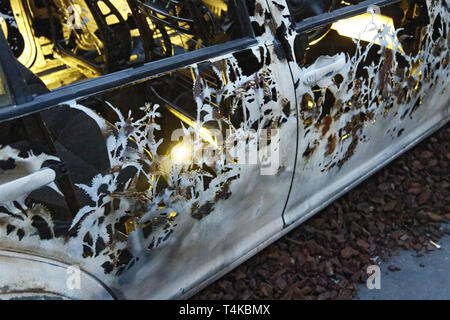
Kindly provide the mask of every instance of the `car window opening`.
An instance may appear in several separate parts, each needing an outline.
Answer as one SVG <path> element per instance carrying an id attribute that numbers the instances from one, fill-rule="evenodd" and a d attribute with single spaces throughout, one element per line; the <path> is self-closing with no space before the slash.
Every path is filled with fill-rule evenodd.
<path id="1" fill-rule="evenodd" d="M 2 1 L 0 12 L 7 30 L 7 39 L 11 49 L 18 61 L 35 75 L 50 90 L 131 67 L 196 50 L 244 37 L 237 1 L 229 0 L 154 0 L 105 0 L 101 1 L 63 0 L 48 1 L 42 0 Z M 42 93 L 41 89 L 34 93 Z"/>
<path id="2" fill-rule="evenodd" d="M 373 75 L 367 70 L 370 65 L 378 65 L 381 59 L 393 59 L 394 54 L 400 71 L 408 67 L 407 59 L 416 57 L 422 49 L 419 39 L 422 31 L 429 23 L 427 4 L 425 0 L 411 1 L 399 2 L 379 8 L 379 12 L 374 13 L 366 12 L 343 19 L 338 20 L 330 24 L 298 34 L 295 47 L 296 61 L 303 68 L 309 68 L 320 59 L 331 65 L 346 57 L 353 57 L 358 51 L 365 52 L 366 48 L 369 48 L 363 62 L 358 67 L 353 75 L 354 82 L 351 86 L 360 86 L 364 83 L 368 83 Z M 305 116 L 304 125 L 309 128 L 314 122 L 314 118 L 320 121 L 330 115 L 330 109 L 339 105 L 343 113 L 347 112 L 353 108 L 359 108 L 363 105 L 368 105 L 373 102 L 366 98 L 359 92 L 345 105 L 341 105 L 339 99 L 333 95 L 328 86 L 322 87 L 316 85 L 311 87 L 313 93 L 302 96 L 301 109 Z M 342 87 L 343 74 L 332 72 L 331 86 Z M 389 34 L 384 38 L 384 47 L 375 35 L 386 28 L 389 29 Z M 401 92 L 397 92 L 398 97 L 410 103 L 412 96 Z M 421 85 L 421 80 L 412 82 L 413 87 L 416 91 Z M 392 108 L 392 104 L 386 104 L 384 109 L 387 114 Z M 349 136 L 343 131 L 339 138 L 345 139 Z M 419 59 L 413 70 L 418 70 L 421 62 Z M 317 112 L 317 105 L 323 105 L 322 112 Z M 424 75 L 418 72 L 418 78 L 423 79 Z M 374 29 L 369 29 L 371 22 Z M 365 35 L 364 30 L 368 30 Z"/>
<path id="3" fill-rule="evenodd" d="M 369 6 L 366 12 L 338 20 L 307 31 L 298 36 L 296 42 L 296 54 L 297 62 L 303 66 L 312 64 L 321 54 L 331 56 L 343 52 L 353 54 L 357 47 L 356 41 L 360 39 L 360 46 L 364 47 L 371 43 L 375 44 L 372 55 L 374 60 L 378 56 L 377 52 L 381 44 L 376 35 L 381 32 L 384 27 L 389 28 L 389 34 L 386 38 L 386 48 L 397 51 L 410 56 L 416 56 L 420 49 L 414 39 L 423 26 L 429 23 L 426 1 L 418 0 L 409 2 L 401 2 L 377 8 L 377 12 L 371 12 Z M 307 18 L 335 10 L 343 7 L 357 4 L 364 1 L 342 1 L 335 6 L 333 1 L 319 1 L 315 4 L 305 5 L 302 10 L 296 11 L 301 0 L 289 0 L 293 19 L 297 19 L 300 11 Z"/>

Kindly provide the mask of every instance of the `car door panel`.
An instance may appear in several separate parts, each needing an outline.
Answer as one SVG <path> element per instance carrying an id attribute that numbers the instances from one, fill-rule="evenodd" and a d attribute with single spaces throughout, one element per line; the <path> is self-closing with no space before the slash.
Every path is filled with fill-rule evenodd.
<path id="1" fill-rule="evenodd" d="M 279 2 L 271 6 L 272 14 L 291 29 L 285 31 L 286 47 L 296 59 L 291 66 L 296 85 L 296 94 L 299 104 L 299 146 L 297 164 L 293 187 L 284 217 L 287 226 L 291 229 L 321 209 L 397 156 L 446 123 L 449 118 L 449 79 L 448 50 L 449 1 L 353 1 L 357 6 L 335 11 L 295 23 L 290 20 L 288 8 Z M 374 23 L 377 29 L 362 35 L 358 42 L 359 34 Z M 380 7 L 372 6 L 378 2 Z M 315 19 L 326 24 L 321 25 Z M 322 32 L 318 37 L 317 30 Z"/>
<path id="2" fill-rule="evenodd" d="M 49 161 L 63 161 L 70 175 L 80 207 L 71 219 L 65 220 L 59 212 L 65 209 L 63 194 L 54 184 L 1 205 L 1 227 L 2 247 L 11 250 L 24 251 L 73 264 L 97 278 L 121 298 L 169 298 L 189 296 L 199 289 L 199 284 L 208 282 L 260 248 L 261 244 L 283 229 L 282 213 L 287 201 L 295 164 L 297 121 L 293 81 L 283 53 L 270 37 L 263 37 L 252 46 L 191 63 L 181 64 L 152 75 L 146 74 L 130 83 L 92 92 L 82 83 L 78 86 L 86 92 L 41 112 L 46 127 L 54 138 L 56 154 L 47 155 L 32 149 L 21 136 L 19 143 L 2 146 L 0 153 L 2 161 L 12 161 L 10 168 L 2 162 L 2 170 L 14 170 L 15 164 L 33 162 L 38 169 Z M 190 137 L 189 144 L 207 153 L 196 154 L 184 164 L 183 142 Z M 47 95 L 52 99 L 60 99 L 55 92 Z M 27 111 L 41 106 L 30 103 Z M 224 148 L 211 148 L 215 144 Z"/>

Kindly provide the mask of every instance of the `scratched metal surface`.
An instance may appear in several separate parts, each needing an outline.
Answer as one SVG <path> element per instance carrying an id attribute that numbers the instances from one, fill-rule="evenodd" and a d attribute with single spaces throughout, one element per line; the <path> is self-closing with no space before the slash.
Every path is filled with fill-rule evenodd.
<path id="1" fill-rule="evenodd" d="M 115 123 L 91 109 L 87 99 L 68 101 L 54 109 L 80 116 L 100 135 L 98 148 L 104 157 L 88 176 L 75 177 L 79 193 L 84 195 L 84 205 L 72 221 L 70 234 L 56 236 L 54 222 L 48 208 L 41 205 L 29 205 L 25 196 L 10 203 L 3 203 L 0 215 L 1 248 L 34 254 L 76 265 L 106 284 L 118 298 L 186 298 L 296 226 L 372 172 L 449 120 L 449 45 L 448 30 L 450 21 L 447 7 L 440 1 L 426 1 L 430 23 L 419 30 L 420 52 L 411 57 L 400 49 L 397 37 L 388 30 L 382 30 L 382 45 L 355 43 L 356 52 L 337 53 L 330 58 L 344 62 L 331 79 L 320 81 L 313 87 L 305 82 L 306 74 L 319 64 L 320 56 L 313 57 L 311 66 L 297 59 L 294 47 L 295 34 L 286 3 L 282 1 L 247 1 L 258 44 L 246 50 L 218 57 L 206 63 L 189 66 L 194 76 L 192 98 L 198 122 L 220 122 L 210 101 L 229 103 L 233 111 L 245 114 L 238 124 L 231 124 L 240 143 L 252 148 L 258 141 L 247 133 L 253 128 L 279 129 L 262 152 L 278 152 L 280 160 L 273 175 L 261 175 L 262 165 L 243 165 L 231 163 L 210 166 L 208 170 L 185 170 L 179 167 L 164 168 L 167 157 L 156 152 L 162 141 L 157 138 L 162 126 L 161 106 L 144 96 L 140 100 L 132 96 L 134 90 L 139 90 L 139 84 L 134 84 L 96 96 L 109 108 Z M 24 168 L 39 167 L 53 156 L 29 154 L 25 157 L 10 146 L 0 148 L 0 160 L 13 159 Z M 126 237 L 116 232 L 117 225 L 130 216 L 141 226 Z M 84 298 L 106 298 L 102 288 L 91 286 Z M 119 95 L 142 107 L 141 112 L 132 113 Z M 45 236 L 32 223 L 37 216 L 48 226 Z M 136 181 L 143 175 L 152 188 L 138 191 Z M 168 182 L 164 191 L 157 191 L 156 185 L 162 178 Z M 368 63 L 365 58 L 377 50 L 380 58 Z M 434 32 L 432 26 L 438 16 L 443 26 Z M 1 294 L 9 294 L 10 286 L 4 285 Z M 58 294 L 70 296 L 60 285 Z M 314 105 L 307 104 L 308 97 L 314 97 Z M 198 136 L 193 128 L 184 128 L 188 132 Z M 215 74 L 213 87 L 208 77 Z M 152 229 L 146 233 L 144 226 L 150 224 Z M 132 148 L 128 143 L 131 137 L 135 143 Z M 56 282 L 67 281 L 62 275 Z M 171 76 L 167 74 L 159 77 L 163 80 Z M 204 144 L 200 138 L 194 144 Z M 185 69 L 174 72 L 182 75 Z M 280 55 L 281 47 L 287 51 Z M 390 42 L 392 49 L 385 48 Z"/>

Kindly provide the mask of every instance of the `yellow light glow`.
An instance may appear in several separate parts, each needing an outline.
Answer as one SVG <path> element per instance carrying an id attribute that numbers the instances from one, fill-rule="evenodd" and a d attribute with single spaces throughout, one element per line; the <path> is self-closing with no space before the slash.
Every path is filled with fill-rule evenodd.
<path id="1" fill-rule="evenodd" d="M 310 42 L 309 43 L 310 46 L 312 46 L 318 43 L 324 38 L 326 37 L 331 29 L 328 29 L 327 32 L 325 32 L 322 36 L 317 39 Z"/>
<path id="2" fill-rule="evenodd" d="M 175 216 L 178 214 L 175 212 L 171 212 L 168 217 L 168 219 L 172 219 L 176 217 Z"/>
<path id="3" fill-rule="evenodd" d="M 386 36 L 387 48 L 394 50 L 395 43 L 399 43 L 397 38 L 395 35 L 395 26 L 392 18 L 390 17 L 378 14 L 365 13 L 365 14 L 358 15 L 350 18 L 340 20 L 334 23 L 331 28 L 339 33 L 340 35 L 361 40 L 379 45 L 381 45 L 379 34 L 379 30 L 382 30 L 386 26 L 390 28 L 390 36 Z M 399 45 L 399 50 L 404 52 L 400 44 Z"/>
<path id="4" fill-rule="evenodd" d="M 191 162 L 192 158 L 192 148 L 185 143 L 181 143 L 176 145 L 171 149 L 170 153 L 170 157 L 172 161 L 176 164 L 182 165 L 183 164 L 188 164 Z"/>
<path id="5" fill-rule="evenodd" d="M 148 222 L 142 225 L 142 226 L 137 223 L 136 218 L 139 219 L 140 217 L 140 215 L 139 215 L 135 218 L 131 218 L 126 221 L 125 220 L 124 226 L 125 224 L 125 235 L 128 236 L 129 236 L 130 233 L 135 231 L 140 228 L 145 228 L 151 224 L 152 222 L 151 220 Z"/>
<path id="6" fill-rule="evenodd" d="M 197 129 L 199 125 L 194 121 L 188 117 L 169 106 L 167 106 L 169 111 L 186 124 L 195 129 Z M 199 136 L 204 140 L 212 145 L 217 148 L 218 146 L 216 142 L 213 134 L 207 129 L 203 127 L 200 127 L 198 131 Z"/>
<path id="7" fill-rule="evenodd" d="M 33 43 L 35 39 L 33 31 L 24 14 L 26 10 L 22 1 L 10 1 L 11 8 L 14 14 L 16 23 L 19 30 L 24 40 L 24 47 L 22 52 L 18 59 L 25 67 L 30 68 L 33 64 L 37 54 L 37 46 Z"/>
<path id="8" fill-rule="evenodd" d="M 136 230 L 136 227 L 134 219 L 128 219 L 125 223 L 126 235 L 128 235 L 132 232 Z"/>

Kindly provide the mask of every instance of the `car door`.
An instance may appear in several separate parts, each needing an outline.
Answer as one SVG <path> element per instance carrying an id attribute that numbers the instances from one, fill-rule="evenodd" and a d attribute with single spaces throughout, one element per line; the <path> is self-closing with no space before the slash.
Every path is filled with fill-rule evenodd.
<path id="1" fill-rule="evenodd" d="M 276 41 L 270 15 L 265 15 L 265 3 L 227 1 L 238 9 L 242 32 L 240 37 L 102 76 L 66 86 L 35 96 L 30 101 L 0 109 L 1 126 L 10 125 L 26 114 L 40 114 L 45 129 L 53 139 L 54 152 L 31 149 L 27 137 L 15 137 L 18 142 L 3 145 L 0 151 L 4 172 L 14 171 L 19 163 L 38 163 L 36 170 L 46 168 L 49 162 L 63 163 L 66 185 L 73 186 L 75 205 L 57 185 L 49 184 L 0 205 L 2 247 L 19 252 L 27 252 L 70 264 L 95 277 L 118 298 L 163 298 L 186 297 L 258 251 L 283 229 L 282 213 L 286 205 L 295 167 L 297 126 L 298 121 L 292 76 L 282 46 Z M 49 279 L 34 275 L 31 284 L 44 286 L 47 291 L 62 290 L 60 285 L 66 278 Z M 72 292 L 68 288 L 59 293 L 70 297 Z M 99 289 L 98 296 L 103 298 L 105 293 Z M 6 284 L 17 279 L 3 279 Z"/>
<path id="2" fill-rule="evenodd" d="M 288 0 L 287 3 L 272 0 L 271 11 L 284 31 L 280 38 L 284 39 L 286 51 L 291 53 L 291 67 L 296 87 L 299 115 L 299 143 L 296 172 L 290 198 L 284 217 L 287 227 L 291 229 L 323 208 L 328 204 L 422 139 L 445 124 L 449 118 L 449 1 L 314 1 Z"/>

